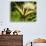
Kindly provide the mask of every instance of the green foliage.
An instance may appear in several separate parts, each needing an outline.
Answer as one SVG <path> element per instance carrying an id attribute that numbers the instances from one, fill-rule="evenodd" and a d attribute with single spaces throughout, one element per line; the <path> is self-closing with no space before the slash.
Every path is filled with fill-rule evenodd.
<path id="1" fill-rule="evenodd" d="M 11 13 L 11 21 L 19 21 L 20 19 L 20 14 L 17 10 Z"/>

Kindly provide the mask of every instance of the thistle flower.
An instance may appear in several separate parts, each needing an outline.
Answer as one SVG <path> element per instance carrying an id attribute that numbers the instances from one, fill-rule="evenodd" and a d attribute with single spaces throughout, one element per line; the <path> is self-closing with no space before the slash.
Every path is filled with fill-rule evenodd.
<path id="1" fill-rule="evenodd" d="M 36 14 L 36 4 L 35 6 L 34 2 L 25 2 L 21 5 L 17 5 L 19 4 L 15 3 L 14 9 L 15 7 L 18 13 L 17 14 L 19 13 L 20 18 L 19 16 L 20 19 L 18 20 L 23 21 L 27 21 L 25 20 L 30 21 L 31 20 L 32 22 L 33 18 L 32 16 L 36 17 L 34 15 L 35 12 Z M 30 19 L 28 17 L 29 15 Z M 21 2 L 20 1 L 20 3 L 21 3 Z M 16 14 L 16 16 L 17 16 L 17 15 Z M 31 19 L 31 17 L 32 17 L 32 18 Z M 28 18 L 28 19 L 27 20 L 27 18 Z"/>
<path id="2" fill-rule="evenodd" d="M 23 9 L 21 8 L 16 4 L 16 8 L 21 12 L 21 14 L 25 16 L 33 12 L 35 8 L 35 5 L 32 3 L 24 3 L 23 5 Z"/>

